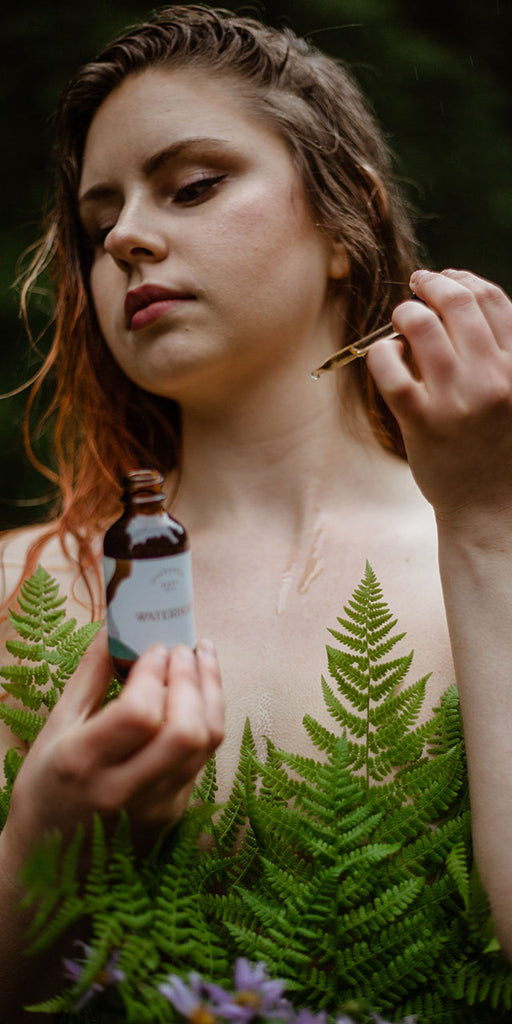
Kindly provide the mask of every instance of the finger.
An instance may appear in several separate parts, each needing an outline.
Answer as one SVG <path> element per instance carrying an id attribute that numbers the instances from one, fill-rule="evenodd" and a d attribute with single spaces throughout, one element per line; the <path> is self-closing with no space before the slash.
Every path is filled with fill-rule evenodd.
<path id="1" fill-rule="evenodd" d="M 442 271 L 442 275 L 458 282 L 472 292 L 493 333 L 495 339 L 500 348 L 512 350 L 512 303 L 508 295 L 497 285 L 483 278 L 464 270 L 447 269 Z"/>
<path id="2" fill-rule="evenodd" d="M 112 781 L 125 800 L 149 782 L 156 782 L 167 777 L 177 791 L 190 779 L 194 777 L 209 757 L 212 749 L 212 738 L 206 718 L 205 703 L 200 682 L 198 663 L 190 648 L 180 645 L 171 651 L 165 709 L 165 720 L 155 737 L 128 760 L 117 766 Z"/>
<path id="3" fill-rule="evenodd" d="M 496 348 L 496 340 L 490 326 L 471 289 L 452 277 L 425 270 L 415 271 L 411 277 L 410 284 L 414 291 L 440 318 L 445 331 L 445 340 L 450 342 L 459 355 L 473 354 L 485 360 Z M 414 350 L 415 358 L 419 358 L 419 351 Z M 410 342 L 414 349 L 414 340 L 411 336 Z M 439 329 L 439 338 L 441 338 L 441 329 Z"/>
<path id="4" fill-rule="evenodd" d="M 167 735 L 172 738 L 177 747 L 182 747 L 184 755 L 207 746 L 209 739 L 209 734 L 207 725 L 197 657 L 191 649 L 184 645 L 177 645 L 171 652 L 167 698 L 166 719 L 163 742 Z"/>
<path id="5" fill-rule="evenodd" d="M 214 645 L 210 640 L 202 639 L 197 646 L 197 654 L 199 673 L 205 708 L 205 715 L 210 734 L 210 743 L 213 748 L 217 747 L 224 737 L 225 715 L 225 708 L 222 690 L 222 685 L 220 669 Z"/>
<path id="6" fill-rule="evenodd" d="M 404 417 L 410 417 L 422 403 L 423 382 L 417 380 L 403 358 L 403 345 L 397 340 L 384 339 L 372 346 L 367 355 L 367 365 L 383 398 L 399 422 Z"/>
<path id="7" fill-rule="evenodd" d="M 437 314 L 425 305 L 409 300 L 399 305 L 393 312 L 393 328 L 406 338 L 416 377 L 422 379 L 429 388 L 438 387 L 441 382 L 445 385 L 452 380 L 457 368 L 458 360 L 457 354 Z"/>
<path id="8" fill-rule="evenodd" d="M 89 751 L 93 754 L 96 766 L 115 764 L 130 756 L 155 736 L 162 725 L 165 715 L 167 672 L 170 652 L 162 645 L 158 644 L 149 648 L 135 663 L 119 696 L 89 719 L 77 740 L 83 748 L 85 754 Z"/>

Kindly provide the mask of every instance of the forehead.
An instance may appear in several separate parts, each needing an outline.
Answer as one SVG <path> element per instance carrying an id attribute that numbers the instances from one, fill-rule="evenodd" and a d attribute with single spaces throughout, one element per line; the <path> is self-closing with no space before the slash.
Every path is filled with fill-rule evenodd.
<path id="1" fill-rule="evenodd" d="M 87 135 L 82 165 L 81 188 L 87 188 L 91 179 L 105 176 L 112 161 L 121 158 L 146 159 L 150 150 L 156 151 L 163 145 L 187 138 L 214 137 L 229 144 L 244 148 L 250 153 L 269 152 L 273 157 L 291 161 L 288 148 L 284 141 L 265 119 L 255 111 L 254 96 L 250 98 L 239 79 L 228 75 L 194 69 L 151 69 L 129 76 L 107 97 L 94 116 Z"/>

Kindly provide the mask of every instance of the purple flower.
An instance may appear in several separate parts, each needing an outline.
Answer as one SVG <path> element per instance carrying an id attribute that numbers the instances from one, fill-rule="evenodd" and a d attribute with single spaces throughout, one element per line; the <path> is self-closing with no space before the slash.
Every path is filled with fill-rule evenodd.
<path id="1" fill-rule="evenodd" d="M 124 980 L 124 972 L 118 969 L 117 964 L 119 957 L 119 951 L 114 951 L 105 967 L 99 969 L 90 986 L 85 991 L 75 1005 L 74 1010 L 80 1010 L 95 993 L 103 991 L 109 985 L 114 985 Z M 85 955 L 83 959 L 76 961 L 65 958 L 63 962 L 67 979 L 78 985 L 80 983 L 93 952 L 92 948 L 80 940 L 75 940 L 75 944 L 82 947 Z"/>
<path id="2" fill-rule="evenodd" d="M 272 1020 L 289 1021 L 293 1013 L 291 1004 L 283 998 L 284 981 L 269 979 L 264 963 L 251 964 L 246 958 L 238 958 L 235 963 L 234 973 L 235 993 L 229 993 L 218 986 L 212 985 L 206 986 L 214 1005 L 216 1014 L 225 1020 L 232 1021 L 236 1024 L 244 1024 L 256 1017 L 264 1017 Z M 302 1024 L 312 1024 L 309 1019 Z"/>
<path id="3" fill-rule="evenodd" d="M 387 1021 L 377 1013 L 372 1014 L 374 1024 L 393 1024 Z M 415 1024 L 416 1018 L 415 1016 L 408 1016 L 403 1020 L 402 1024 Z"/>
<path id="4" fill-rule="evenodd" d="M 325 1011 L 314 1013 L 307 1008 L 296 1010 L 284 997 L 285 981 L 269 978 L 265 965 L 261 962 L 252 963 L 245 958 L 237 958 L 234 969 L 234 992 L 227 991 L 220 985 L 206 981 L 196 972 L 190 972 L 186 981 L 176 975 L 169 975 L 166 981 L 159 985 L 159 991 L 190 1024 L 247 1024 L 258 1019 L 264 1024 L 328 1024 L 328 1017 Z M 342 1012 L 335 1019 L 335 1024 L 355 1024 L 354 1018 Z M 373 1024 L 391 1024 L 377 1013 L 372 1013 Z M 401 1024 L 415 1024 L 415 1018 L 410 1015 Z"/>
<path id="5" fill-rule="evenodd" d="M 314 1014 L 308 1009 L 304 1008 L 296 1012 L 292 1019 L 291 1024 L 327 1024 L 327 1015 L 324 1011 Z M 354 1024 L 349 1018 L 345 1018 L 346 1024 Z"/>
<path id="6" fill-rule="evenodd" d="M 215 1012 L 205 998 L 206 988 L 199 974 L 191 972 L 188 977 L 188 985 L 183 979 L 176 975 L 169 975 L 167 981 L 157 986 L 160 992 L 174 1007 L 177 1011 L 194 1024 L 216 1024 L 216 1017 Z"/>

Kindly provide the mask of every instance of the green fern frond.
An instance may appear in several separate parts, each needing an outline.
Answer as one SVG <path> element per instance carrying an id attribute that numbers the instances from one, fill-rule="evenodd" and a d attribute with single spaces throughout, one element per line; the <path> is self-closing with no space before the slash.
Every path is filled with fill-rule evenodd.
<path id="1" fill-rule="evenodd" d="M 34 661 L 41 661 L 47 652 L 44 643 L 36 642 L 29 643 L 23 640 L 12 640 L 10 639 L 6 641 L 6 648 L 9 653 L 18 658 Z"/>
<path id="2" fill-rule="evenodd" d="M 456 885 L 457 891 L 463 902 L 465 909 L 468 910 L 470 899 L 470 870 L 467 859 L 467 850 L 465 846 L 461 841 L 452 846 L 447 855 L 446 860 L 446 866 L 449 873 Z"/>
<path id="3" fill-rule="evenodd" d="M 21 614 L 11 610 L 9 613 L 9 619 L 19 636 L 28 640 L 32 639 L 38 635 L 42 637 L 44 634 L 44 626 L 49 626 L 56 627 L 63 617 L 64 612 L 53 610 L 46 614 L 44 620 L 39 616 L 28 614 Z"/>
<path id="4" fill-rule="evenodd" d="M 18 773 L 23 761 L 23 755 L 13 748 L 6 752 L 4 759 L 4 774 L 5 780 L 4 787 L 0 789 L 0 832 L 3 828 L 9 811 L 12 789 Z"/>
<path id="5" fill-rule="evenodd" d="M 102 897 L 108 892 L 108 880 L 106 871 L 107 855 L 107 846 L 104 828 L 99 815 L 94 815 L 93 832 L 91 843 L 90 855 L 91 863 L 87 878 L 87 894 L 92 900 L 100 902 Z"/>
<path id="6" fill-rule="evenodd" d="M 43 568 L 39 566 L 34 575 L 23 583 L 18 603 L 21 611 L 9 611 L 9 619 L 21 639 L 9 639 L 6 643 L 8 652 L 24 663 L 4 666 L 0 671 L 0 677 L 7 682 L 2 684 L 3 690 L 24 706 L 10 707 L 0 703 L 0 718 L 9 726 L 14 736 L 31 745 L 45 722 L 47 713 L 54 707 L 66 681 L 78 665 L 89 644 L 99 629 L 100 623 L 91 623 L 76 629 L 76 619 L 65 620 L 64 601 L 58 594 L 58 586 Z"/>
<path id="7" fill-rule="evenodd" d="M 201 895 L 204 885 L 203 859 L 200 855 L 199 837 L 204 835 L 204 827 L 211 814 L 211 810 L 191 808 L 169 836 L 169 848 L 172 852 L 172 859 L 168 859 L 164 868 L 159 888 L 154 900 L 154 916 L 151 928 L 151 937 L 164 961 L 178 968 L 185 966 L 189 961 L 190 951 L 196 946 L 197 967 L 211 973 L 215 971 L 215 964 L 224 964 L 227 970 L 226 956 L 217 925 L 206 918 Z"/>
<path id="8" fill-rule="evenodd" d="M 42 704 L 44 696 L 39 687 L 22 678 L 10 683 L 3 683 L 3 689 L 16 699 L 23 700 L 25 707 L 33 711 L 38 711 Z"/>
<path id="9" fill-rule="evenodd" d="M 17 633 L 25 639 L 39 644 L 44 648 L 46 641 L 57 629 L 65 614 L 62 608 L 65 599 L 60 597 L 58 593 L 58 585 L 42 567 L 38 567 L 32 577 L 23 583 L 18 601 L 20 612 L 10 610 L 9 618 Z"/>
<path id="10" fill-rule="evenodd" d="M 246 719 L 243 733 L 239 763 L 234 779 L 230 795 L 219 818 L 215 823 L 214 832 L 217 844 L 220 849 L 231 849 L 246 821 L 245 807 L 248 794 L 253 792 L 256 783 L 257 771 L 255 756 L 256 752 L 250 724 Z"/>
<path id="11" fill-rule="evenodd" d="M 204 768 L 198 783 L 196 783 L 193 790 L 192 799 L 200 801 L 204 804 L 209 805 L 213 805 L 218 791 L 216 764 L 215 754 L 213 754 L 208 761 Z"/>
<path id="12" fill-rule="evenodd" d="M 10 748 L 6 753 L 4 760 L 4 774 L 7 781 L 13 783 L 23 762 L 23 758 L 21 754 L 13 748 Z"/>
<path id="13" fill-rule="evenodd" d="M 61 645 L 64 640 L 71 636 L 76 627 L 76 619 L 71 618 L 59 624 L 55 623 L 56 627 L 47 638 L 46 642 L 48 647 L 56 647 Z"/>
<path id="14" fill-rule="evenodd" d="M 25 1008 L 30 1012 L 37 1012 L 47 1014 L 53 1014 L 66 1009 L 70 1007 L 70 1003 L 69 994 L 64 993 L 36 1004 L 30 1004 Z"/>
<path id="15" fill-rule="evenodd" d="M 48 835 L 40 846 L 34 858 L 28 862 L 23 879 L 26 892 L 23 906 L 35 908 L 27 937 L 32 940 L 29 951 L 35 954 L 50 944 L 67 929 L 67 927 L 81 916 L 84 904 L 79 895 L 78 863 L 84 840 L 84 831 L 81 827 L 76 830 L 74 837 L 63 854 L 61 835 L 57 832 Z"/>
<path id="16" fill-rule="evenodd" d="M 10 680 L 11 683 L 22 684 L 26 679 L 39 686 L 44 686 L 49 679 L 49 673 L 48 664 L 44 663 L 27 666 L 16 664 L 3 666 L 0 673 L 3 679 Z M 7 688 L 6 684 L 2 684 L 6 690 Z"/>
<path id="17" fill-rule="evenodd" d="M 44 724 L 45 718 L 33 711 L 27 710 L 20 708 L 13 708 L 0 705 L 0 717 L 8 726 L 13 734 L 25 742 L 30 744 L 34 741 Z"/>
<path id="18" fill-rule="evenodd" d="M 350 736 L 352 765 L 357 771 L 363 766 L 368 781 L 382 782 L 395 766 L 420 757 L 428 737 L 428 728 L 416 725 L 424 698 L 427 677 L 400 691 L 412 662 L 412 654 L 385 660 L 404 634 L 393 634 L 397 622 L 383 601 L 381 589 L 371 567 L 367 564 L 365 575 L 353 598 L 345 607 L 346 617 L 338 620 L 345 631 L 329 630 L 343 648 L 327 647 L 329 672 L 339 691 L 339 697 L 323 678 L 322 685 L 324 700 L 331 716 Z M 309 717 L 305 724 L 313 740 L 321 743 L 321 749 L 329 749 L 330 738 L 327 732 L 314 726 Z"/>

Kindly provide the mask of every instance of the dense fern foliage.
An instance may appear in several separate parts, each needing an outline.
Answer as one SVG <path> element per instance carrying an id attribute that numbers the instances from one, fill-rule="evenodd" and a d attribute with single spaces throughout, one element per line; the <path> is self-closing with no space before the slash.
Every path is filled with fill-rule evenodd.
<path id="1" fill-rule="evenodd" d="M 19 661 L 0 670 L 4 691 L 23 705 L 0 703 L 0 718 L 6 722 L 13 734 L 25 743 L 32 744 L 43 725 L 47 715 L 58 699 L 67 680 L 75 670 L 88 645 L 99 629 L 100 623 L 88 624 L 76 629 L 76 619 L 66 619 L 64 608 L 65 599 L 59 596 L 57 584 L 43 568 L 39 567 L 31 578 L 24 582 L 18 601 L 19 610 L 9 612 L 9 618 L 20 639 L 6 641 L 7 650 Z M 4 826 L 9 807 L 12 786 L 23 759 L 20 751 L 13 747 L 8 753 L 4 763 L 6 786 L 0 792 L 0 830 Z"/>
<path id="2" fill-rule="evenodd" d="M 493 935 L 488 906 L 472 856 L 466 763 L 459 703 L 453 686 L 427 724 L 417 724 L 428 680 L 406 684 L 413 655 L 397 656 L 395 649 L 402 638 L 370 565 L 332 633 L 337 645 L 327 647 L 330 681 L 322 680 L 324 700 L 334 723 L 330 731 L 307 715 L 304 724 L 319 753 L 314 759 L 276 749 L 269 741 L 266 762 L 258 762 L 248 722 L 231 794 L 223 808 L 216 808 L 215 760 L 211 760 L 195 792 L 195 800 L 179 825 L 162 838 L 148 857 L 136 859 L 125 817 L 109 842 L 98 818 L 92 838 L 88 876 L 82 880 L 78 867 L 85 838 L 80 832 L 66 850 L 57 836 L 49 837 L 27 869 L 28 900 L 35 906 L 31 937 L 34 952 L 48 946 L 79 921 L 90 951 L 79 977 L 43 1009 L 60 1012 L 60 1020 L 165 1024 L 178 1016 L 158 987 L 170 973 L 186 976 L 191 969 L 220 984 L 229 984 L 236 956 L 264 962 L 271 976 L 284 979 L 294 1006 L 326 1011 L 332 1020 L 342 1010 L 364 1020 L 370 1007 L 394 1020 L 413 1014 L 419 1024 L 512 1021 L 512 971 L 502 958 Z M 3 671 L 7 689 L 26 705 L 22 713 L 1 712 L 16 733 L 30 741 L 29 727 L 43 704 L 50 708 L 88 639 L 64 623 L 54 583 L 40 570 L 24 589 L 22 611 L 11 619 L 23 638 L 9 648 L 24 663 Z M 73 1012 L 105 972 L 114 952 L 122 979 Z M 7 784 L 1 798 L 5 818 L 11 783 L 22 759 L 11 751 L 6 761 Z"/>

